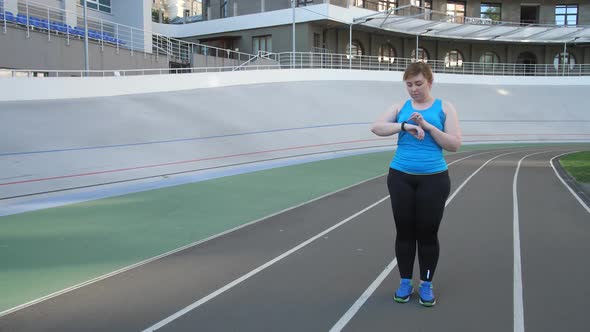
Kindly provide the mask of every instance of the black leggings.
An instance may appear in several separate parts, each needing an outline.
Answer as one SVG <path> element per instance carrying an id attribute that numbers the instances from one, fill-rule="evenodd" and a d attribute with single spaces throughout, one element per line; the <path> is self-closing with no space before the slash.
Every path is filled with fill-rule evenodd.
<path id="1" fill-rule="evenodd" d="M 445 204 L 450 192 L 450 179 L 447 171 L 439 173 L 426 175 L 414 175 L 394 170 L 390 168 L 387 181 L 397 233 L 395 247 L 398 264 L 401 277 L 411 279 L 412 276 L 417 244 L 420 270 L 420 280 L 431 281 L 435 271 L 439 256 L 438 230 L 444 212 Z"/>

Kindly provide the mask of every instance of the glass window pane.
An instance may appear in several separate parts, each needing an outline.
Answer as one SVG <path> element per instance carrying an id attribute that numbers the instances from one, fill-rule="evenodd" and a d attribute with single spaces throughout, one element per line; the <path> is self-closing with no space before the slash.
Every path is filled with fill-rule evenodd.
<path id="1" fill-rule="evenodd" d="M 265 51 L 266 51 L 266 40 L 263 36 L 261 39 L 260 37 L 260 50 Z"/>
<path id="2" fill-rule="evenodd" d="M 272 52 L 272 38 L 273 37 L 269 36 L 267 38 L 267 50 L 268 52 Z"/>
<path id="3" fill-rule="evenodd" d="M 577 16 L 575 15 L 568 15 L 567 17 L 568 25 L 576 25 L 577 21 Z"/>
<path id="4" fill-rule="evenodd" d="M 111 13 L 111 9 L 112 8 L 108 7 L 101 5 L 99 10 L 107 13 Z"/>
<path id="5" fill-rule="evenodd" d="M 256 52 L 259 50 L 260 50 L 259 43 L 259 38 L 255 37 L 254 39 L 253 37 L 253 51 Z"/>
<path id="6" fill-rule="evenodd" d="M 109 0 L 99 0 L 99 3 L 102 5 L 110 6 L 111 5 L 111 1 Z"/>
<path id="7" fill-rule="evenodd" d="M 556 14 L 565 14 L 566 12 L 566 10 L 564 6 L 557 6 L 556 9 Z"/>
<path id="8" fill-rule="evenodd" d="M 94 9 L 98 9 L 98 5 L 95 3 L 93 3 L 89 1 L 87 3 L 87 7 L 90 8 Z"/>

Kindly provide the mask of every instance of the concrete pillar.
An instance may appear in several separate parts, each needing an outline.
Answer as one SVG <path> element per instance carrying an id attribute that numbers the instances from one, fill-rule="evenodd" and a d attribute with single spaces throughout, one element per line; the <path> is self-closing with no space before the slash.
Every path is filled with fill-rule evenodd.
<path id="1" fill-rule="evenodd" d="M 238 16 L 238 5 L 237 1 L 234 1 L 233 6 L 233 16 Z"/>
<path id="2" fill-rule="evenodd" d="M 8 11 L 12 13 L 16 16 L 18 12 L 18 0 L 5 0 L 4 3 L 5 11 Z"/>
<path id="3" fill-rule="evenodd" d="M 65 24 L 75 27 L 77 26 L 77 4 L 80 0 L 64 0 L 62 5 L 65 12 Z"/>
<path id="4" fill-rule="evenodd" d="M 261 12 L 265 12 L 265 0 L 260 0 L 261 2 Z"/>

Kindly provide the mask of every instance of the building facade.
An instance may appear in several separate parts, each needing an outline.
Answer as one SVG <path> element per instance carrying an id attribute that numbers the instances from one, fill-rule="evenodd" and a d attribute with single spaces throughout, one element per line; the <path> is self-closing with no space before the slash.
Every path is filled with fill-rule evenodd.
<path id="1" fill-rule="evenodd" d="M 495 26 L 508 25 L 562 27 L 572 28 L 590 25 L 590 1 L 574 0 L 467 0 L 463 1 L 451 0 L 296 0 L 297 12 L 313 11 L 314 5 L 327 4 L 350 10 L 360 8 L 373 12 L 385 11 L 391 8 L 400 8 L 392 14 L 424 19 L 428 21 L 442 20 L 446 14 L 457 24 L 487 24 Z M 476 62 L 538 64 L 590 64 L 590 50 L 587 39 L 578 39 L 521 41 L 483 40 L 466 35 L 459 38 L 444 38 L 431 35 L 420 36 L 418 57 L 427 60 L 455 61 L 453 63 Z M 184 37 L 186 40 L 255 54 L 259 51 L 272 52 L 290 52 L 292 48 L 292 29 L 290 24 L 270 24 L 252 29 L 235 30 Z M 358 55 L 410 58 L 416 58 L 416 38 L 414 34 L 394 32 L 363 25 L 354 25 L 352 33 L 352 53 Z M 296 29 L 296 52 L 313 52 L 318 51 L 339 54 L 349 54 L 349 24 L 330 17 L 318 20 L 298 23 Z M 206 21 L 220 21 L 252 16 L 268 17 L 271 12 L 288 12 L 292 4 L 290 0 L 203 0 L 203 16 Z M 564 54 L 564 42 L 567 48 Z"/>

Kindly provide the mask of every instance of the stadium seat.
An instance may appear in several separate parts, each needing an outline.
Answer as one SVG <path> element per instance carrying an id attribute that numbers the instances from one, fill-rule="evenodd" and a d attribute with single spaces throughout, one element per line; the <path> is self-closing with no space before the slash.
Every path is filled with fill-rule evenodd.
<path id="1" fill-rule="evenodd" d="M 7 22 L 15 22 L 15 18 L 13 14 L 13 13 L 9 12 L 11 11 L 6 11 L 5 14 L 5 18 Z"/>
<path id="2" fill-rule="evenodd" d="M 43 28 L 39 18 L 33 16 L 29 16 L 29 24 L 33 26 L 34 27 L 41 29 Z"/>
<path id="3" fill-rule="evenodd" d="M 18 14 L 16 18 L 16 21 L 18 24 L 27 25 L 27 16 L 23 14 Z"/>

